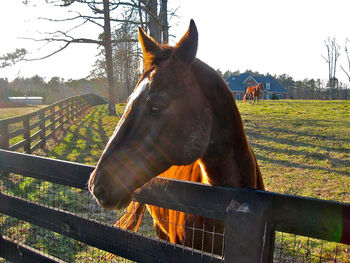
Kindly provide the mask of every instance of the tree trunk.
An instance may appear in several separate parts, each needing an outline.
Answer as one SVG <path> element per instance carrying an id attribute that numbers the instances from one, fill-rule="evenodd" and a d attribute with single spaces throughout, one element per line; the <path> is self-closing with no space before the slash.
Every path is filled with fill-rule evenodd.
<path id="1" fill-rule="evenodd" d="M 110 17 L 109 0 L 103 0 L 104 12 L 104 45 L 105 49 L 106 67 L 108 83 L 108 91 L 109 95 L 108 102 L 108 108 L 109 116 L 116 116 L 115 99 L 114 81 L 113 70 L 112 45 L 111 47 L 111 36 Z"/>
<path id="2" fill-rule="evenodd" d="M 154 38 L 158 43 L 161 43 L 161 34 L 159 22 L 158 17 L 157 0 L 150 0 L 148 1 L 148 5 L 147 7 L 149 11 L 149 16 L 148 14 L 149 19 L 148 23 L 150 34 L 150 36 Z"/>
<path id="3" fill-rule="evenodd" d="M 159 15 L 159 20 L 161 25 L 162 39 L 162 43 L 164 44 L 169 42 L 168 26 L 167 11 L 167 6 L 168 0 L 161 0 L 161 3 Z"/>

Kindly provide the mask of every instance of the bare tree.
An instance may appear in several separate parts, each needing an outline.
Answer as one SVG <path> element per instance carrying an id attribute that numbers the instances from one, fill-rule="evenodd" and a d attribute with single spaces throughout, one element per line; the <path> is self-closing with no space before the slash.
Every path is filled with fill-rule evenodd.
<path id="1" fill-rule="evenodd" d="M 139 70 L 135 70 L 140 68 L 140 59 L 141 53 L 137 44 L 131 43 L 121 43 L 114 45 L 115 49 L 114 54 L 115 76 L 117 76 L 120 97 L 118 98 L 122 101 L 126 101 L 125 100 L 131 93 L 133 89 L 136 84 L 140 74 Z M 125 37 L 129 35 L 137 34 L 136 28 L 129 24 L 124 24 L 122 27 L 115 31 L 114 35 L 116 39 Z"/>
<path id="2" fill-rule="evenodd" d="M 104 25 L 104 47 L 105 49 L 106 67 L 108 83 L 109 100 L 108 105 L 109 115 L 116 115 L 115 100 L 116 102 L 114 93 L 115 92 L 113 68 L 113 60 L 111 38 L 110 14 L 110 9 L 109 0 L 103 0 Z"/>
<path id="3" fill-rule="evenodd" d="M 169 42 L 168 19 L 168 10 L 167 6 L 168 0 L 161 0 L 161 2 L 159 14 L 159 20 L 161 28 L 162 34 L 162 42 L 159 43 L 167 43 Z"/>
<path id="4" fill-rule="evenodd" d="M 337 66 L 337 61 L 340 55 L 340 46 L 336 43 L 336 39 L 327 38 L 324 42 L 327 50 L 327 55 L 325 56 L 322 55 L 328 65 L 328 73 L 329 71 L 328 79 L 328 83 L 330 90 L 330 99 L 333 99 L 335 95 L 335 90 L 337 86 L 336 72 Z"/>
<path id="5" fill-rule="evenodd" d="M 347 45 L 350 44 L 350 42 L 348 38 L 345 43 L 345 47 L 344 49 L 347 59 L 348 66 L 348 70 L 344 69 L 344 68 L 341 64 L 341 68 L 346 75 L 347 75 L 347 76 L 350 84 L 350 59 L 348 51 L 348 49 Z"/>
<path id="6" fill-rule="evenodd" d="M 29 61 L 45 59 L 54 55 L 65 49 L 73 43 L 83 43 L 96 44 L 103 47 L 105 51 L 105 59 L 108 82 L 109 98 L 109 115 L 115 115 L 115 82 L 113 74 L 112 51 L 111 45 L 118 43 L 129 42 L 137 43 L 137 37 L 121 39 L 112 39 L 111 34 L 111 23 L 129 23 L 143 27 L 146 30 L 159 42 L 168 42 L 167 0 L 159 0 L 160 4 L 155 0 L 126 0 L 124 1 L 116 0 L 46 0 L 47 3 L 66 8 L 80 5 L 89 8 L 89 12 L 85 13 L 70 10 L 73 15 L 60 19 L 56 19 L 44 17 L 39 18 L 51 22 L 75 22 L 74 26 L 67 30 L 58 30 L 54 32 L 46 33 L 44 37 L 36 38 L 26 38 L 36 41 L 45 43 L 45 45 L 52 43 L 63 43 L 58 48 L 46 55 L 35 58 L 29 58 L 25 56 L 28 52 L 26 50 L 24 55 L 19 59 Z M 98 26 L 102 31 L 102 37 L 96 39 L 86 38 L 76 38 L 72 32 L 87 24 L 92 24 Z M 23 2 L 28 5 L 35 0 Z M 7 61 L 4 60 L 3 65 L 7 66 Z M 17 52 L 11 53 L 15 55 L 21 54 Z M 120 18 L 120 14 L 127 14 Z M 15 57 L 11 57 L 16 59 L 11 61 L 19 61 Z"/>
<path id="7" fill-rule="evenodd" d="M 125 101 L 127 97 L 131 94 L 132 90 L 135 86 L 140 75 L 140 71 L 135 69 L 140 69 L 140 61 L 141 53 L 137 44 L 128 42 L 122 42 L 112 45 L 113 53 L 113 66 L 115 81 L 116 86 L 118 91 L 117 96 L 118 101 Z M 93 66 L 93 69 L 90 74 L 90 77 L 99 79 L 106 77 L 105 62 L 105 57 L 102 51 L 98 55 L 97 59 Z M 121 39 L 127 37 L 131 37 L 137 34 L 137 28 L 129 23 L 124 23 L 120 28 L 116 29 L 112 32 L 113 39 Z"/>
<path id="8" fill-rule="evenodd" d="M 348 44 L 350 44 L 350 43 L 349 39 L 346 39 L 345 44 L 345 45 L 344 49 L 347 60 L 347 64 L 348 70 L 345 69 L 342 65 L 340 66 L 342 70 L 346 75 L 348 79 L 349 85 L 350 83 L 350 58 L 348 48 Z M 343 98 L 346 99 L 348 98 L 348 90 L 346 85 Z"/>

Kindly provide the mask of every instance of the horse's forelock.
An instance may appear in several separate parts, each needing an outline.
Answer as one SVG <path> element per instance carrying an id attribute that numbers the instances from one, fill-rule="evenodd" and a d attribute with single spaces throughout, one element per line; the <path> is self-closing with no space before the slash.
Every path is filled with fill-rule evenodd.
<path id="1" fill-rule="evenodd" d="M 153 67 L 151 67 L 143 72 L 138 82 L 137 83 L 136 87 L 138 87 L 143 80 L 148 77 L 149 77 L 150 73 L 155 69 L 154 65 Z"/>
<path id="2" fill-rule="evenodd" d="M 155 67 L 159 66 L 160 63 L 165 60 L 170 58 L 173 50 L 173 48 L 166 44 L 160 46 L 159 50 L 156 50 L 158 51 L 152 53 L 148 53 L 144 54 L 143 62 L 144 64 L 144 68 L 145 72 L 146 72 Z"/>

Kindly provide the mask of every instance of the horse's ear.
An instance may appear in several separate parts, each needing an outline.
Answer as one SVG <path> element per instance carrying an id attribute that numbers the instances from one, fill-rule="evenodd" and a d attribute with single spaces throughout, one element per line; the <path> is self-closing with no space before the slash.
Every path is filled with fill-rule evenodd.
<path id="1" fill-rule="evenodd" d="M 157 53 L 160 49 L 160 48 L 157 42 L 151 37 L 150 38 L 140 26 L 138 29 L 138 37 L 142 48 L 144 59 L 148 56 L 151 56 Z"/>
<path id="2" fill-rule="evenodd" d="M 186 33 L 182 38 L 176 45 L 173 52 L 173 56 L 174 60 L 179 61 L 180 61 L 185 64 L 184 65 L 189 67 L 192 63 L 196 56 L 198 44 L 198 32 L 195 24 L 193 20 L 191 19 L 190 25 Z"/>

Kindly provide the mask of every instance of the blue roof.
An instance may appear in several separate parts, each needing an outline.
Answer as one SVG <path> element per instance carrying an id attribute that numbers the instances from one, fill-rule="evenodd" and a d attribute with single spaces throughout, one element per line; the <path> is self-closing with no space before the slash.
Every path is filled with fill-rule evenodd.
<path id="1" fill-rule="evenodd" d="M 254 79 L 257 83 L 263 82 L 264 87 L 266 91 L 270 92 L 281 93 L 286 93 L 288 92 L 276 79 L 271 76 L 253 76 L 248 73 L 244 73 L 237 76 L 231 76 L 225 80 L 229 87 L 231 91 L 236 92 L 245 92 L 248 86 L 244 83 L 249 77 Z M 270 88 L 268 91 L 266 88 L 266 83 L 270 83 Z"/>

